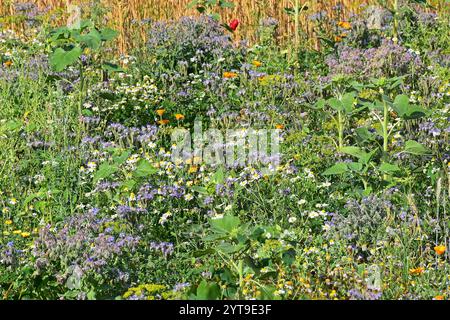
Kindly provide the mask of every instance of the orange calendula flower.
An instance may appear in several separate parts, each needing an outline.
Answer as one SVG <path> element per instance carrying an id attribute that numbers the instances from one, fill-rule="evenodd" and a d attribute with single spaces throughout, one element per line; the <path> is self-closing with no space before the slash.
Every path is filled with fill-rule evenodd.
<path id="1" fill-rule="evenodd" d="M 230 79 L 231 78 L 235 78 L 239 75 L 237 73 L 233 72 L 224 72 L 224 75 L 223 73 L 224 78 Z"/>
<path id="2" fill-rule="evenodd" d="M 165 109 L 159 109 L 155 111 L 157 112 L 156 113 L 161 117 L 164 115 L 165 111 Z"/>
<path id="3" fill-rule="evenodd" d="M 412 275 L 420 275 L 424 273 L 425 269 L 423 267 L 419 267 L 417 268 L 413 268 L 409 270 L 409 273 Z"/>
<path id="4" fill-rule="evenodd" d="M 446 249 L 446 246 L 442 245 L 438 245 L 440 246 L 436 246 L 434 247 L 434 251 L 435 251 L 437 255 L 441 255 L 445 253 Z"/>
<path id="5" fill-rule="evenodd" d="M 276 127 L 276 129 L 280 129 L 281 130 L 285 128 L 286 127 L 282 124 L 278 124 L 274 127 Z"/>
<path id="6" fill-rule="evenodd" d="M 253 66 L 258 67 L 262 66 L 262 62 L 258 61 L 259 60 L 255 60 L 252 62 Z"/>
<path id="7" fill-rule="evenodd" d="M 185 118 L 186 117 L 182 114 L 175 114 L 176 121 L 177 120 L 181 120 Z"/>
<path id="8" fill-rule="evenodd" d="M 444 296 L 440 295 L 438 295 L 434 297 L 433 300 L 444 300 L 445 299 Z"/>
<path id="9" fill-rule="evenodd" d="M 338 24 L 338 26 L 344 29 L 348 29 L 347 30 L 352 28 L 351 24 L 349 22 L 341 21 Z"/>
<path id="10" fill-rule="evenodd" d="M 344 39 L 343 38 L 339 36 L 335 36 L 334 38 L 335 42 L 340 42 Z"/>
<path id="11" fill-rule="evenodd" d="M 161 120 L 160 121 L 159 119 L 158 124 L 163 125 L 165 125 L 169 123 L 169 120 L 163 119 Z"/>
<path id="12" fill-rule="evenodd" d="M 4 62 L 4 66 L 7 67 L 9 67 L 14 63 L 10 60 L 6 60 L 8 61 Z"/>

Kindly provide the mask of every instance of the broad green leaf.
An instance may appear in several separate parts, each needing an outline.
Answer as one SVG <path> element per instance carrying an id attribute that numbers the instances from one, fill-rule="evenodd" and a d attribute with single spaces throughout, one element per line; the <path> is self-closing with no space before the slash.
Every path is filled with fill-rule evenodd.
<path id="1" fill-rule="evenodd" d="M 207 188 L 206 188 L 202 186 L 192 186 L 191 189 L 192 190 L 201 194 L 208 194 Z"/>
<path id="2" fill-rule="evenodd" d="M 110 165 L 106 163 L 102 163 L 97 171 L 94 175 L 93 181 L 95 183 L 100 180 L 103 179 L 110 177 L 113 174 L 118 171 L 118 170 L 117 166 L 113 165 Z"/>
<path id="3" fill-rule="evenodd" d="M 216 185 L 219 184 L 223 184 L 225 178 L 224 173 L 223 167 L 219 167 L 213 176 L 212 175 L 211 182 Z"/>
<path id="4" fill-rule="evenodd" d="M 343 110 L 343 106 L 341 102 L 336 98 L 333 97 L 333 98 L 328 99 L 327 102 L 330 106 L 332 108 L 336 110 L 337 111 L 341 111 Z"/>
<path id="5" fill-rule="evenodd" d="M 367 155 L 367 153 L 361 149 L 357 147 L 352 146 L 348 146 L 340 149 L 341 152 L 346 154 L 351 155 L 358 158 L 361 158 Z"/>
<path id="6" fill-rule="evenodd" d="M 326 103 L 327 102 L 323 99 L 319 99 L 315 104 L 313 107 L 315 109 L 323 109 L 325 107 Z"/>
<path id="7" fill-rule="evenodd" d="M 358 172 L 362 172 L 360 171 L 364 168 L 363 167 L 362 163 L 356 162 L 351 162 L 347 164 L 348 168 L 353 171 Z"/>
<path id="8" fill-rule="evenodd" d="M 382 163 L 379 168 L 380 171 L 386 173 L 393 173 L 401 170 L 400 169 L 397 165 L 395 165 L 387 163 Z"/>
<path id="9" fill-rule="evenodd" d="M 338 163 L 333 166 L 327 169 L 323 174 L 324 175 L 339 175 L 348 172 L 349 169 L 346 163 Z"/>
<path id="10" fill-rule="evenodd" d="M 242 244 L 239 244 L 235 245 L 228 243 L 222 243 L 216 246 L 216 250 L 218 250 L 224 253 L 229 254 L 235 253 L 241 250 L 246 246 Z"/>
<path id="11" fill-rule="evenodd" d="M 66 67 L 72 64 L 78 60 L 82 53 L 82 49 L 79 46 L 75 47 L 69 51 L 65 51 L 65 50 L 61 48 L 57 48 L 54 52 L 50 57 L 49 61 L 51 66 L 55 71 L 59 72 L 63 71 Z"/>
<path id="12" fill-rule="evenodd" d="M 130 156 L 131 152 L 129 151 L 125 151 L 119 156 L 114 156 L 113 159 L 114 163 L 118 164 L 119 165 L 123 164 L 128 158 Z"/>
<path id="13" fill-rule="evenodd" d="M 355 91 L 350 93 L 347 93 L 342 97 L 341 102 L 344 109 L 347 113 L 350 113 L 352 111 L 356 95 Z"/>
<path id="14" fill-rule="evenodd" d="M 213 230 L 218 233 L 227 234 L 231 233 L 234 229 L 238 228 L 240 224 L 240 219 L 237 217 L 229 215 L 227 215 L 219 219 L 210 219 L 210 224 Z"/>
<path id="15" fill-rule="evenodd" d="M 85 46 L 93 50 L 97 50 L 100 46 L 101 42 L 102 39 L 100 34 L 97 30 L 93 29 L 88 34 L 77 36 L 77 40 Z"/>
<path id="16" fill-rule="evenodd" d="M 361 140 L 363 142 L 369 140 L 373 138 L 373 134 L 366 128 L 364 127 L 359 128 L 355 129 L 355 131 L 357 135 Z"/>
<path id="17" fill-rule="evenodd" d="M 409 97 L 405 95 L 399 95 L 395 98 L 393 106 L 394 110 L 398 113 L 398 115 L 402 117 L 403 115 L 407 114 L 409 106 Z"/>
<path id="18" fill-rule="evenodd" d="M 12 119 L 1 125 L 1 132 L 12 132 L 16 131 L 21 128 L 22 128 L 23 122 L 20 120 Z"/>
<path id="19" fill-rule="evenodd" d="M 156 173 L 157 173 L 158 170 L 151 165 L 150 162 L 144 159 L 142 160 L 140 160 L 138 164 L 134 173 L 135 176 L 140 177 L 147 177 Z"/>
<path id="20" fill-rule="evenodd" d="M 426 155 L 431 154 L 431 152 L 428 148 L 417 142 L 413 140 L 410 140 L 405 143 L 405 152 L 416 155 Z"/>
<path id="21" fill-rule="evenodd" d="M 197 288 L 196 297 L 199 300 L 215 300 L 219 298 L 220 296 L 220 288 L 217 283 L 213 282 L 208 282 L 204 279 L 199 285 Z"/>
<path id="22" fill-rule="evenodd" d="M 109 41 L 115 38 L 116 38 L 119 33 L 115 30 L 108 28 L 104 28 L 106 29 L 102 29 L 100 33 L 101 35 L 101 40 L 104 41 Z"/>

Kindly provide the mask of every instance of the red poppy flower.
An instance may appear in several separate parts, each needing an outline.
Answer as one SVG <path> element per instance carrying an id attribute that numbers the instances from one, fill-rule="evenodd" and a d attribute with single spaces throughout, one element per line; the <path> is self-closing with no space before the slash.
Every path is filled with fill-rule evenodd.
<path id="1" fill-rule="evenodd" d="M 239 20 L 237 19 L 233 19 L 229 24 L 229 28 L 234 31 L 236 30 L 239 24 Z"/>

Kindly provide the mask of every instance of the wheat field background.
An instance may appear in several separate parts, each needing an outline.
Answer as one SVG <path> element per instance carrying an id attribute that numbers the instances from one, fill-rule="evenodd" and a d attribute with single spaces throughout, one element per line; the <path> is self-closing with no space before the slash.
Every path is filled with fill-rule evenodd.
<path id="1" fill-rule="evenodd" d="M 136 44 L 135 41 L 145 41 L 146 37 L 145 30 L 138 22 L 146 19 L 161 20 L 176 19 L 182 16 L 192 16 L 198 14 L 195 9 L 188 9 L 187 7 L 191 0 L 62 0 L 36 0 L 26 1 L 0 0 L 0 15 L 4 25 L 13 28 L 20 28 L 20 21 L 11 19 L 15 14 L 14 3 L 32 2 L 37 4 L 39 8 L 48 10 L 48 19 L 55 24 L 62 23 L 67 19 L 67 5 L 80 5 L 85 16 L 96 15 L 105 20 L 107 24 L 113 27 L 121 33 L 118 42 L 118 51 L 124 53 Z M 270 17 L 279 20 L 278 39 L 282 43 L 293 37 L 294 27 L 293 19 L 285 13 L 284 8 L 293 7 L 294 0 L 233 0 L 235 7 L 231 9 L 227 9 L 220 12 L 223 21 L 229 21 L 234 18 L 239 19 L 241 24 L 236 34 L 236 41 L 243 39 L 253 40 L 261 19 Z M 368 5 L 377 4 L 377 0 L 300 0 L 301 5 L 305 4 L 309 8 L 300 16 L 300 27 L 310 40 L 313 47 L 318 45 L 313 28 L 313 24 L 308 17 L 313 13 L 325 10 L 332 17 L 338 20 L 345 20 L 355 13 L 359 13 Z M 438 11 L 444 10 L 449 11 L 449 4 L 444 0 L 433 0 L 428 2 Z M 339 3 L 342 10 L 333 10 Z"/>

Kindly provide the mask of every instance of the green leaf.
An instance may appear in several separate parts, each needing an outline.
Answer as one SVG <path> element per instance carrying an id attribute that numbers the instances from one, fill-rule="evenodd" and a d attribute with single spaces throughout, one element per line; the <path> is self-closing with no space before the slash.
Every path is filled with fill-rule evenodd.
<path id="1" fill-rule="evenodd" d="M 59 72 L 63 71 L 66 67 L 72 64 L 77 61 L 77 60 L 81 55 L 83 50 L 79 47 L 77 46 L 75 47 L 69 51 L 65 51 L 65 50 L 61 48 L 57 48 L 51 56 L 50 55 L 49 61 L 51 66 L 55 71 Z"/>
<path id="2" fill-rule="evenodd" d="M 380 171 L 386 173 L 393 173 L 401 170 L 400 169 L 397 165 L 395 165 L 387 163 L 382 163 L 379 168 Z"/>
<path id="3" fill-rule="evenodd" d="M 323 99 L 319 99 L 315 104 L 313 107 L 315 109 L 323 109 L 325 107 L 326 103 L 327 102 Z"/>
<path id="4" fill-rule="evenodd" d="M 405 95 L 397 95 L 395 99 L 393 105 L 393 109 L 397 112 L 400 117 L 402 117 L 408 112 L 409 104 L 409 97 Z"/>
<path id="5" fill-rule="evenodd" d="M 208 192 L 207 188 L 206 188 L 202 186 L 192 186 L 191 189 L 192 190 L 201 194 L 206 194 L 204 195 L 208 194 Z"/>
<path id="6" fill-rule="evenodd" d="M 197 288 L 196 297 L 199 300 L 215 300 L 219 298 L 220 296 L 220 288 L 217 283 L 213 282 L 208 282 L 204 279 L 199 285 Z"/>
<path id="7" fill-rule="evenodd" d="M 156 173 L 157 173 L 158 170 L 151 165 L 150 162 L 144 159 L 142 160 L 140 160 L 134 173 L 135 176 L 140 177 L 147 177 Z"/>
<path id="8" fill-rule="evenodd" d="M 199 0 L 194 0 L 190 2 L 187 6 L 188 9 L 191 9 L 197 6 L 199 2 Z"/>
<path id="9" fill-rule="evenodd" d="M 202 250 L 198 250 L 193 252 L 193 256 L 196 258 L 201 257 L 207 255 L 214 254 L 215 252 L 215 250 L 210 248 L 208 249 Z"/>
<path id="10" fill-rule="evenodd" d="M 343 106 L 341 102 L 336 98 L 333 97 L 333 98 L 328 99 L 327 102 L 330 106 L 331 107 L 337 111 L 341 111 L 343 110 Z"/>
<path id="11" fill-rule="evenodd" d="M 240 244 L 235 245 L 228 243 L 222 243 L 216 246 L 216 250 L 218 250 L 224 253 L 229 254 L 235 253 L 242 250 L 245 246 L 246 245 Z"/>
<path id="12" fill-rule="evenodd" d="M 3 125 L 2 124 L 0 132 L 13 132 L 18 131 L 21 127 L 22 129 L 23 122 L 20 120 L 12 119 L 8 121 Z"/>
<path id="13" fill-rule="evenodd" d="M 342 97 L 341 102 L 342 105 L 344 110 L 348 113 L 349 113 L 352 111 L 354 103 L 356 97 L 356 93 L 354 92 L 350 92 L 352 93 L 347 93 Z"/>
<path id="14" fill-rule="evenodd" d="M 221 0 L 219 6 L 222 8 L 234 8 L 234 4 L 231 2 Z"/>
<path id="15" fill-rule="evenodd" d="M 102 29 L 100 33 L 101 35 L 101 40 L 104 41 L 108 41 L 112 40 L 117 37 L 119 33 L 115 30 L 108 28 L 104 28 L 106 29 Z"/>
<path id="16" fill-rule="evenodd" d="M 355 131 L 357 135 L 361 140 L 361 142 L 363 142 L 369 140 L 373 138 L 373 134 L 366 128 L 364 127 L 359 128 L 355 129 Z"/>
<path id="17" fill-rule="evenodd" d="M 130 151 L 125 151 L 119 156 L 114 156 L 113 159 L 114 163 L 120 165 L 124 163 L 127 160 L 131 153 Z"/>
<path id="18" fill-rule="evenodd" d="M 93 50 L 97 50 L 100 46 L 102 38 L 101 37 L 100 33 L 95 29 L 93 29 L 87 34 L 76 37 L 78 41 L 84 45 L 84 46 L 89 48 Z"/>
<path id="19" fill-rule="evenodd" d="M 224 175 L 224 171 L 223 167 L 219 167 L 213 176 L 212 175 L 211 182 L 216 185 L 219 184 L 223 184 L 225 178 Z"/>
<path id="20" fill-rule="evenodd" d="M 417 142 L 413 140 L 410 140 L 405 143 L 405 152 L 416 155 L 427 155 L 431 154 L 431 152 L 428 148 Z"/>
<path id="21" fill-rule="evenodd" d="M 295 12 L 294 8 L 285 7 L 284 10 L 288 15 L 294 15 L 295 13 Z"/>
<path id="22" fill-rule="evenodd" d="M 347 164 L 349 169 L 356 172 L 361 172 L 363 168 L 363 164 L 358 162 L 351 162 Z"/>
<path id="23" fill-rule="evenodd" d="M 113 174 L 118 171 L 118 167 L 114 165 L 110 165 L 106 163 L 102 163 L 97 171 L 94 175 L 93 181 L 95 182 L 93 183 L 97 183 L 99 180 L 107 178 Z"/>
<path id="24" fill-rule="evenodd" d="M 219 21 L 221 17 L 220 18 L 220 14 L 216 13 L 212 13 L 211 15 L 210 13 L 210 17 L 214 20 L 217 21 Z"/>
<path id="25" fill-rule="evenodd" d="M 352 146 L 348 146 L 340 149 L 340 151 L 346 154 L 359 158 L 361 158 L 367 155 L 368 154 L 361 149 L 357 147 Z"/>
<path id="26" fill-rule="evenodd" d="M 210 219 L 210 224 L 213 230 L 218 233 L 224 234 L 228 234 L 232 233 L 232 231 L 238 228 L 240 224 L 240 219 L 237 217 L 229 215 L 227 215 L 219 219 Z"/>
<path id="27" fill-rule="evenodd" d="M 111 72 L 124 72 L 124 71 L 119 65 L 107 62 L 106 62 L 102 64 L 102 69 Z"/>
<path id="28" fill-rule="evenodd" d="M 324 175 L 339 175 L 348 172 L 349 169 L 346 163 L 338 163 L 333 166 L 327 169 L 323 174 Z"/>

